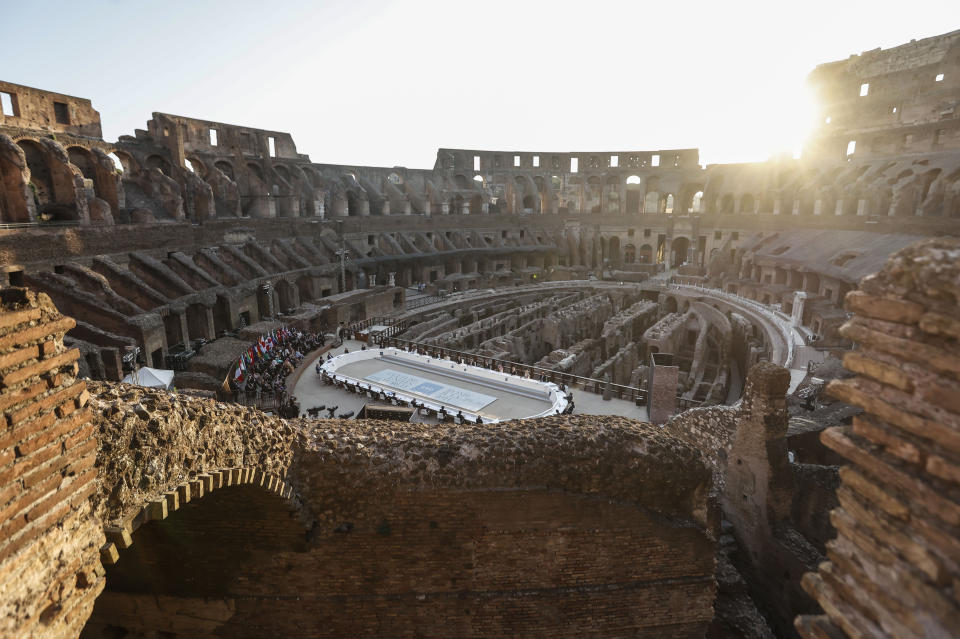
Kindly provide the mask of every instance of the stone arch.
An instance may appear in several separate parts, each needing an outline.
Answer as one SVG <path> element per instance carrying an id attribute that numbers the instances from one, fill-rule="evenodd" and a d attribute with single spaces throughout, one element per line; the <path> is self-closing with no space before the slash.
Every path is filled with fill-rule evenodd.
<path id="1" fill-rule="evenodd" d="M 274 286 L 280 306 L 279 310 L 286 312 L 291 309 L 297 308 L 300 304 L 299 299 L 298 290 L 296 286 L 285 278 L 280 278 L 275 282 Z"/>
<path id="2" fill-rule="evenodd" d="M 752 194 L 746 193 L 741 196 L 740 201 L 740 214 L 750 215 L 754 213 L 755 205 L 755 200 Z"/>
<path id="3" fill-rule="evenodd" d="M 234 167 L 232 163 L 226 160 L 219 160 L 214 163 L 214 167 L 220 171 L 228 178 L 233 181 L 236 181 L 236 174 Z"/>
<path id="4" fill-rule="evenodd" d="M 117 180 L 112 160 L 100 149 L 90 150 L 80 146 L 68 146 L 67 151 L 70 162 L 82 173 L 83 177 L 93 183 L 96 196 L 108 203 L 114 215 L 119 213 L 119 204 Z"/>
<path id="5" fill-rule="evenodd" d="M 774 209 L 774 197 L 768 192 L 766 192 L 761 196 L 758 211 L 758 213 L 767 214 L 772 214 Z"/>
<path id="6" fill-rule="evenodd" d="M 38 217 L 42 221 L 76 221 L 81 219 L 81 212 L 78 208 L 76 185 L 65 152 L 56 143 L 52 143 L 57 149 L 50 148 L 49 139 L 43 142 L 25 138 L 17 141 L 17 145 L 22 149 L 29 172 L 31 189 Z M 57 157 L 56 151 L 62 153 L 63 157 Z"/>
<path id="7" fill-rule="evenodd" d="M 275 205 L 270 196 L 270 189 L 264 177 L 262 169 L 256 163 L 247 163 L 245 174 L 245 189 L 241 194 L 242 209 L 245 216 L 263 218 L 276 217 Z"/>
<path id="8" fill-rule="evenodd" d="M 720 207 L 720 214 L 732 214 L 734 211 L 734 196 L 728 193 L 721 198 Z"/>
<path id="9" fill-rule="evenodd" d="M 121 170 L 125 176 L 132 176 L 140 171 L 140 164 L 131 154 L 124 150 L 115 148 L 111 151 L 111 155 L 115 155 L 121 164 Z"/>
<path id="10" fill-rule="evenodd" d="M 174 177 L 172 166 L 167 159 L 157 154 L 152 154 L 146 158 L 144 165 L 147 170 L 156 169 L 160 170 L 166 177 Z"/>
<path id="11" fill-rule="evenodd" d="M 642 187 L 641 185 L 642 181 L 640 177 L 636 175 L 631 175 L 626 178 L 625 212 L 628 214 L 637 214 L 641 213 L 641 203 L 643 199 Z"/>
<path id="12" fill-rule="evenodd" d="M 256 465 L 236 468 L 206 470 L 192 473 L 189 478 L 171 487 L 154 498 L 149 499 L 137 506 L 127 507 L 121 519 L 112 521 L 105 526 L 106 545 L 100 550 L 102 563 L 109 566 L 117 563 L 121 558 L 120 551 L 130 548 L 135 540 L 134 533 L 142 526 L 150 522 L 163 520 L 186 504 L 202 498 L 219 489 L 234 486 L 253 486 L 278 495 L 296 509 L 302 508 L 303 500 L 290 483 L 286 482 L 282 476 Z"/>
<path id="13" fill-rule="evenodd" d="M 636 246 L 633 243 L 627 244 L 623 247 L 623 260 L 625 264 L 632 264 L 636 262 L 637 253 Z"/>
<path id="14" fill-rule="evenodd" d="M 668 314 L 678 312 L 679 306 L 677 298 L 673 296 L 665 296 L 663 304 L 663 312 Z"/>
<path id="15" fill-rule="evenodd" d="M 22 223 L 34 221 L 36 216 L 35 204 L 32 197 L 32 193 L 28 185 L 29 179 L 24 151 L 9 138 L 0 133 L 0 223 Z"/>
<path id="16" fill-rule="evenodd" d="M 271 195 L 275 202 L 275 206 L 278 217 L 294 217 L 299 215 L 301 208 L 301 203 L 295 192 L 296 190 L 294 186 L 295 179 L 287 168 L 280 164 L 275 164 L 271 167 L 274 174 L 274 179 L 271 188 Z"/>
<path id="17" fill-rule="evenodd" d="M 690 239 L 684 236 L 680 236 L 673 239 L 671 243 L 671 256 L 670 263 L 671 267 L 679 267 L 687 261 L 689 249 L 690 249 Z"/>
<path id="18" fill-rule="evenodd" d="M 702 189 L 697 191 L 692 195 L 689 206 L 687 208 L 688 213 L 702 213 L 703 197 L 704 193 Z"/>
<path id="19" fill-rule="evenodd" d="M 649 264 L 653 263 L 653 259 L 654 253 L 653 248 L 650 244 L 644 243 L 640 248 L 637 254 L 637 261 L 642 264 Z"/>
<path id="20" fill-rule="evenodd" d="M 607 255 L 611 266 L 619 266 L 621 263 L 621 255 L 620 238 L 617 236 L 612 236 L 609 240 Z"/>

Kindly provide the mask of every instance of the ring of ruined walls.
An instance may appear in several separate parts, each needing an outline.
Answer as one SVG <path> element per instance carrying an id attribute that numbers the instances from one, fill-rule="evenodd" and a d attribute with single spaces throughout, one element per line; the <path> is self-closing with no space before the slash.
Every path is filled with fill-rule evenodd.
<path id="1" fill-rule="evenodd" d="M 606 356 L 615 357 L 613 351 L 677 352 L 678 348 L 678 331 L 694 316 L 698 320 L 701 338 L 708 336 L 707 329 L 717 330 L 717 338 L 726 343 L 723 352 L 729 352 L 738 360 L 739 370 L 744 371 L 763 359 L 791 369 L 796 346 L 804 345 L 804 338 L 782 314 L 754 301 L 718 290 L 679 285 L 640 284 L 594 281 L 560 281 L 521 285 L 505 289 L 476 290 L 448 296 L 421 307 L 382 318 L 369 319 L 366 324 L 387 323 L 397 328 L 390 333 L 409 346 L 443 347 L 453 356 L 466 357 L 478 355 L 507 361 L 505 365 L 526 364 L 513 347 L 498 346 L 496 339 L 482 341 L 503 332 L 489 325 L 494 319 L 478 319 L 466 324 L 463 319 L 485 305 L 492 305 L 499 301 L 523 299 L 529 296 L 578 292 L 582 295 L 635 292 L 654 298 L 657 302 L 640 302 L 633 311 L 607 319 L 601 331 L 611 346 Z M 628 328 L 638 313 L 644 312 L 644 307 L 653 309 L 660 321 L 645 324 L 641 334 Z M 717 390 L 711 403 L 734 401 L 739 397 L 739 390 L 725 393 L 730 381 L 724 377 L 716 382 Z M 544 360 L 528 369 L 534 377 L 561 371 Z M 626 378 L 615 375 L 610 381 L 616 384 L 638 384 L 635 375 Z M 731 341 L 735 334 L 748 342 L 732 354 Z M 693 371 L 706 362 L 705 355 L 694 353 Z M 587 377 L 602 380 L 604 367 L 593 370 Z M 542 317 L 563 317 L 564 305 Z M 537 328 L 527 341 L 538 339 L 544 331 Z M 572 344 L 559 342 L 555 347 L 568 349 Z M 731 324 L 732 317 L 739 323 L 735 332 Z M 470 339 L 477 332 L 484 337 L 476 339 Z M 631 366 L 644 363 L 642 357 Z M 601 307 L 591 303 L 593 310 Z M 604 387 L 598 381 L 594 387 Z M 727 357 L 719 354 L 719 361 Z M 535 313 L 531 317 L 543 316 Z"/>

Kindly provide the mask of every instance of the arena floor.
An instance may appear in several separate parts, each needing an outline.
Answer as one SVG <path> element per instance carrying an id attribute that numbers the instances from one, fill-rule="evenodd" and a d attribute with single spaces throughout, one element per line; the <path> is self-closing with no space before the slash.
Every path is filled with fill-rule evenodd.
<path id="1" fill-rule="evenodd" d="M 355 416 L 365 404 L 371 402 L 368 398 L 322 383 L 314 371 L 319 359 L 325 360 L 326 354 L 321 358 L 315 358 L 302 366 L 302 373 L 294 383 L 293 392 L 300 404 L 302 415 L 306 416 L 307 409 L 318 406 L 337 406 L 336 414 L 353 411 Z M 481 416 L 489 412 L 499 420 L 519 418 L 540 412 L 549 406 L 548 402 L 511 394 L 502 394 L 485 387 L 481 387 L 458 381 L 455 385 L 484 394 L 497 396 L 496 400 L 480 410 Z M 648 420 L 646 408 L 628 401 L 613 399 L 604 401 L 600 395 L 574 389 L 575 414 L 616 415 L 644 421 Z M 351 376 L 362 377 L 357 373 L 372 374 L 386 367 L 374 360 L 345 365 L 343 371 L 348 371 L 347 366 L 369 365 L 350 371 Z M 333 356 L 341 354 L 346 347 L 352 352 L 361 348 L 362 342 L 349 340 L 342 346 L 328 352 Z M 415 374 L 426 379 L 434 379 L 429 372 L 417 369 Z M 388 368 L 399 368 L 395 362 L 391 362 Z M 451 383 L 449 379 L 437 377 L 441 382 Z M 431 418 L 424 421 L 436 421 Z"/>

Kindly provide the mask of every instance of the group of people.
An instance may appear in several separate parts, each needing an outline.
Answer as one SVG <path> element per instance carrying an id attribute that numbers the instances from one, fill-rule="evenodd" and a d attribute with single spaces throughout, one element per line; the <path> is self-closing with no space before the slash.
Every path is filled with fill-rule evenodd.
<path id="1" fill-rule="evenodd" d="M 284 329 L 273 334 L 271 340 L 266 341 L 262 339 L 245 356 L 246 365 L 242 375 L 231 375 L 229 386 L 235 397 L 241 403 L 248 403 L 252 400 L 259 404 L 265 400 L 274 400 L 281 417 L 295 417 L 299 415 L 299 406 L 295 397 L 287 395 L 286 379 L 302 361 L 306 354 L 324 346 L 326 342 L 325 332 L 304 332 L 297 329 Z M 264 348 L 264 343 L 269 344 L 270 348 Z"/>

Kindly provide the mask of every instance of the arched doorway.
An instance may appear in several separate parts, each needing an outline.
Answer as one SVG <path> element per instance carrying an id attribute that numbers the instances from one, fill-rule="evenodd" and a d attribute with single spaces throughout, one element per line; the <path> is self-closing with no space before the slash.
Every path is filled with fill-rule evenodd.
<path id="1" fill-rule="evenodd" d="M 608 248 L 608 254 L 609 264 L 612 266 L 619 266 L 621 263 L 620 238 L 615 236 L 610 238 Z"/>
<path id="2" fill-rule="evenodd" d="M 671 267 L 678 267 L 686 262 L 690 243 L 688 238 L 684 237 L 676 237 L 671 244 Z"/>

